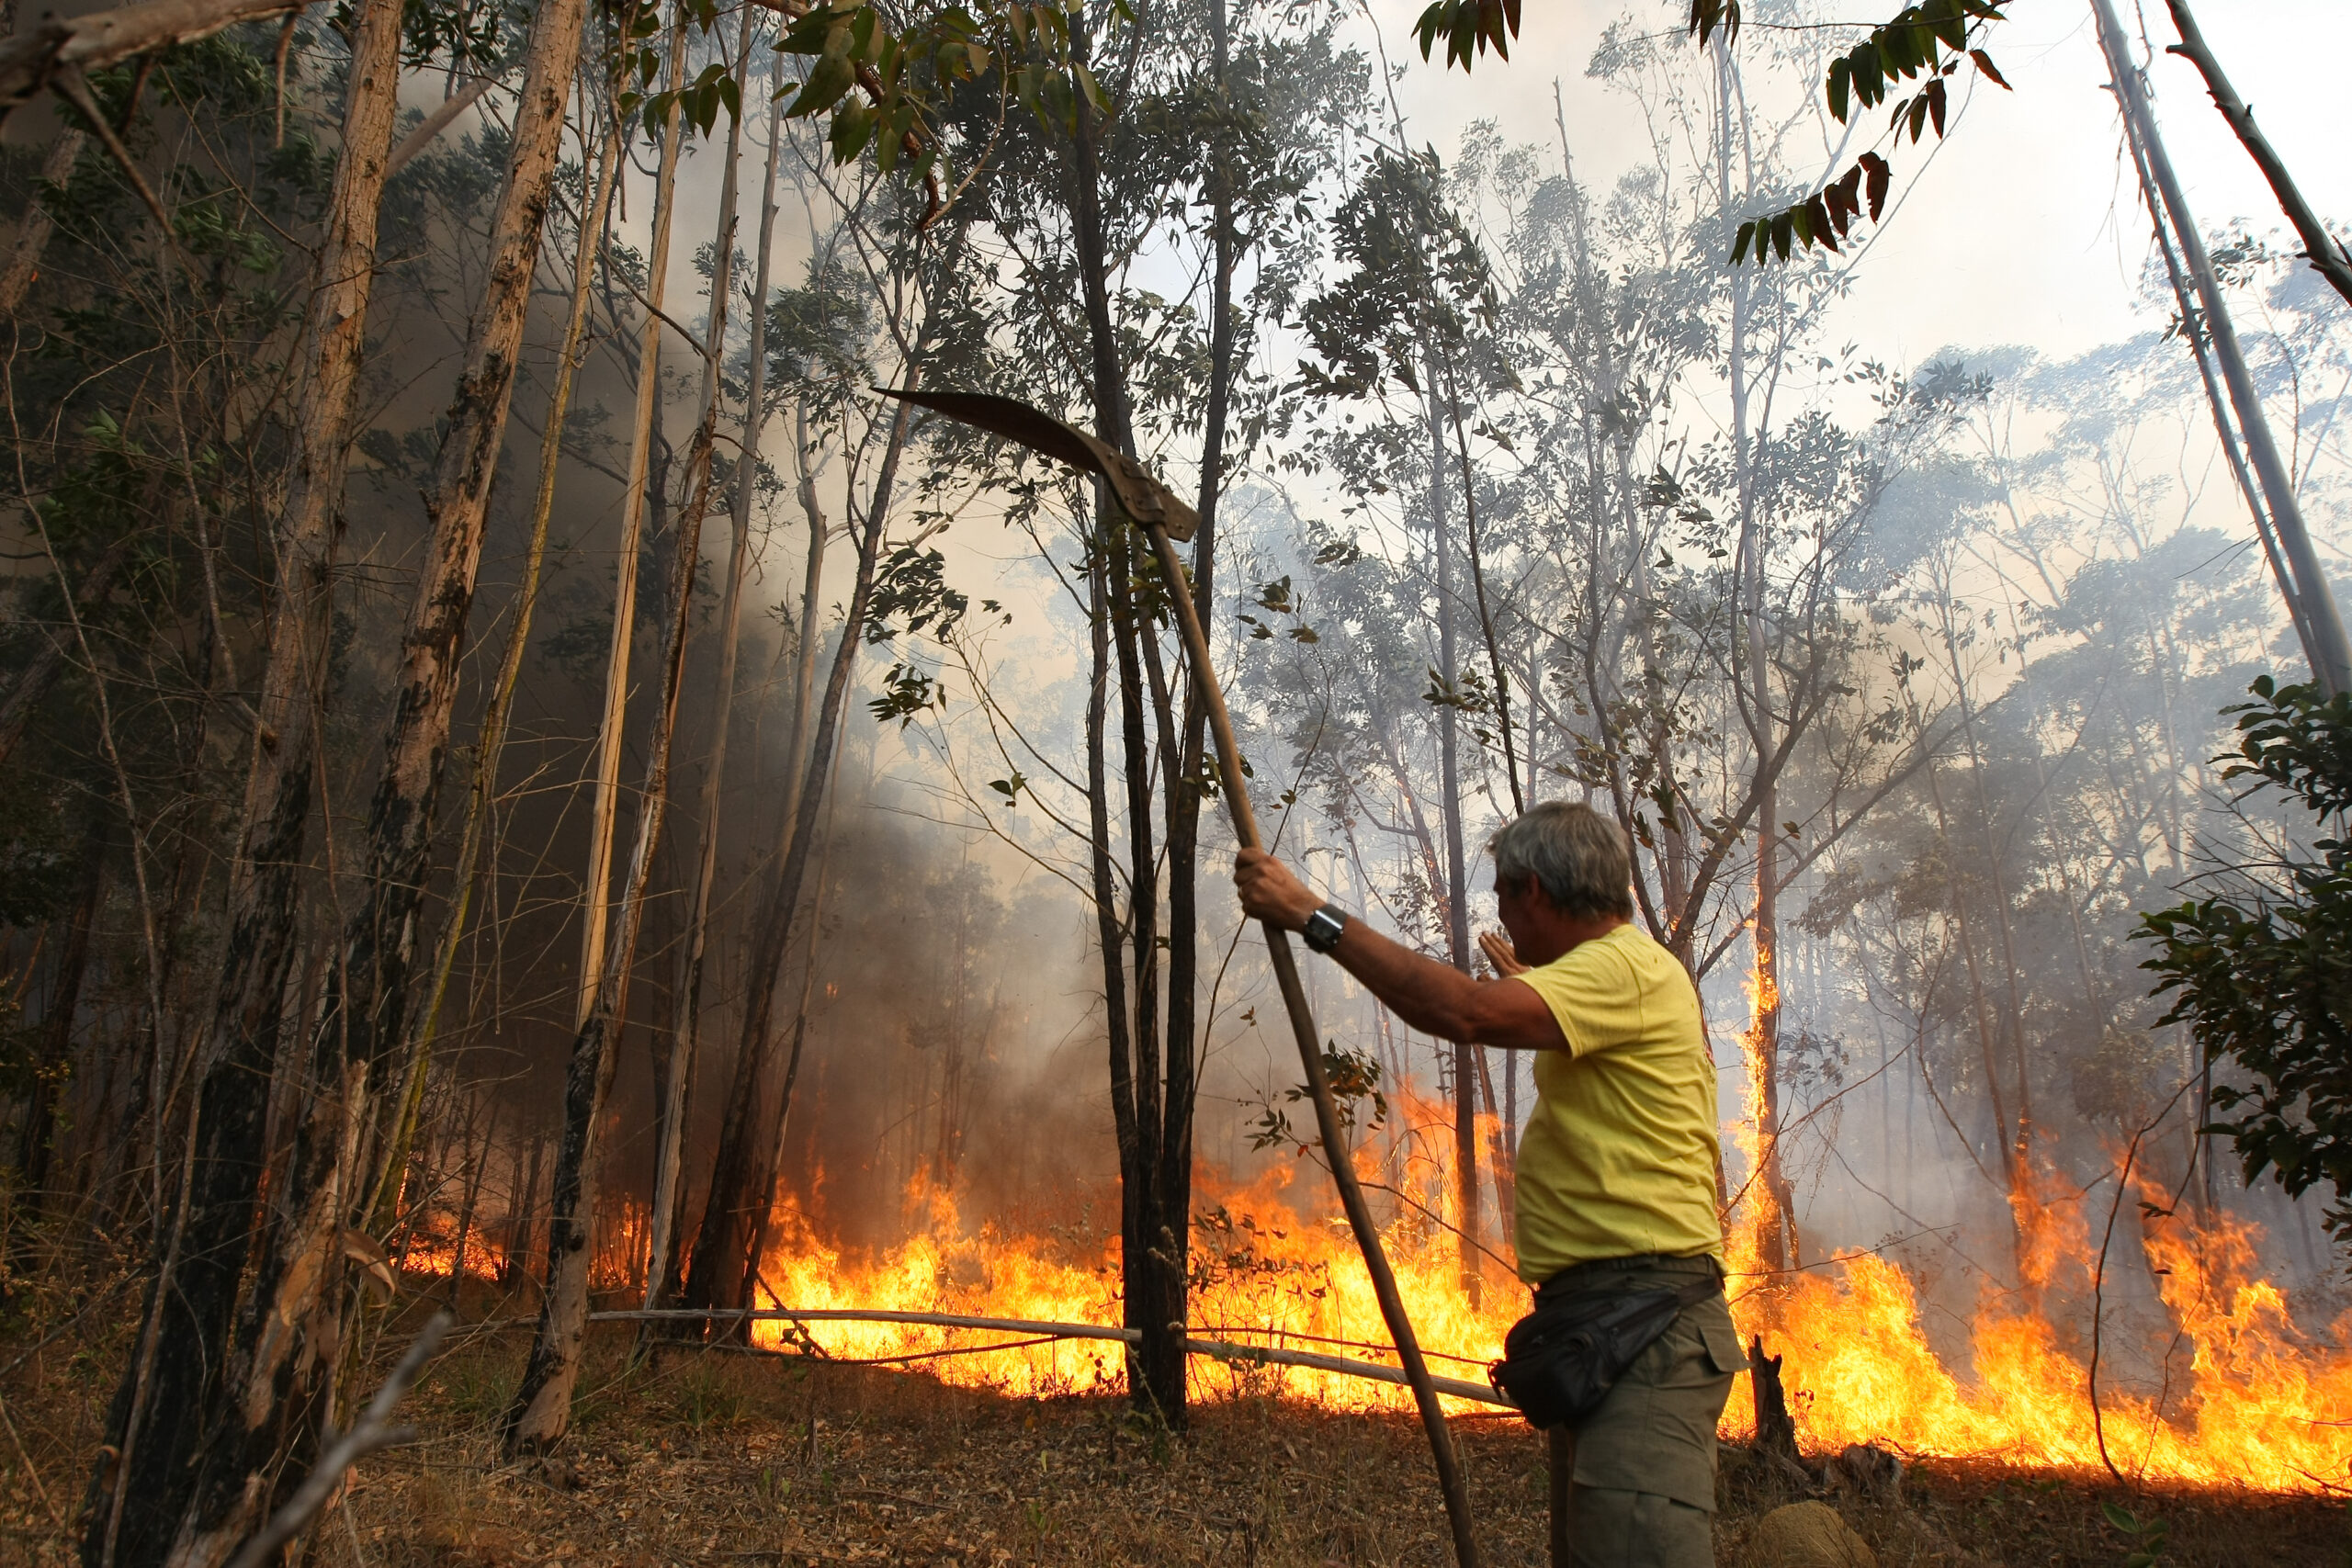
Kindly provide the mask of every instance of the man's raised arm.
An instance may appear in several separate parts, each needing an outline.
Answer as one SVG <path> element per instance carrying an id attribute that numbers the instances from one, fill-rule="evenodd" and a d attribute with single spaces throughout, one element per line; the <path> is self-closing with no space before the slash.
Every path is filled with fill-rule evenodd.
<path id="1" fill-rule="evenodd" d="M 1349 918 L 1329 954 L 1411 1027 L 1453 1042 L 1523 1050 L 1566 1050 L 1568 1044 L 1552 1010 L 1532 987 L 1515 978 L 1483 981 L 1410 950 L 1375 931 L 1360 919 Z M 1261 850 L 1244 849 L 1238 856 L 1235 877 L 1245 914 L 1300 932 L 1324 903 L 1282 863 Z"/>

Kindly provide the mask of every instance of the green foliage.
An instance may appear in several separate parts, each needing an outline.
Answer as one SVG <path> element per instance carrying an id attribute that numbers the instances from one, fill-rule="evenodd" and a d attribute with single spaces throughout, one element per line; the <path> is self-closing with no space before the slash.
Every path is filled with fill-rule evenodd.
<path id="1" fill-rule="evenodd" d="M 1916 146 L 1930 125 L 1939 141 L 1945 133 L 1949 101 L 1948 82 L 1966 61 L 1979 75 L 2007 91 L 2008 85 L 1984 48 L 1971 44 L 1972 29 L 2004 19 L 2007 0 L 1928 0 L 1906 8 L 1833 62 L 1824 83 L 1830 115 L 1844 124 L 1855 108 L 1873 109 L 1884 104 L 1892 88 L 1901 83 L 1925 78 L 1921 90 L 1894 103 L 1888 130 L 1898 144 L 1905 133 Z M 1736 265 L 1751 253 L 1760 265 L 1770 255 L 1786 263 L 1794 252 L 1819 246 L 1837 253 L 1866 201 L 1870 219 L 1878 220 L 1892 178 L 1891 165 L 1875 151 L 1864 152 L 1846 174 L 1800 202 L 1740 224 L 1729 260 Z M 1707 0 L 1695 0 L 1690 28 L 1702 40 L 1721 17 L 1709 18 Z M 1726 38 L 1737 23 L 1735 3 L 1725 27 Z"/>
<path id="2" fill-rule="evenodd" d="M 910 544 L 895 550 L 877 568 L 864 637 L 870 646 L 926 633 L 944 642 L 960 623 L 970 605 L 967 596 L 946 582 L 944 557 L 936 549 L 922 550 Z M 867 703 L 877 722 L 897 721 L 902 728 L 924 711 L 945 707 L 946 692 L 935 677 L 912 662 L 895 662 L 883 680 L 884 694 Z M 1010 799 L 1017 795 L 1021 781 L 1016 773 L 1009 790 L 1001 782 L 997 788 Z"/>
<path id="3" fill-rule="evenodd" d="M 775 49 L 801 62 L 802 78 L 778 89 L 789 118 L 830 114 L 829 142 L 836 164 L 851 163 L 870 149 L 881 172 L 890 174 L 905 160 L 912 175 L 928 182 L 937 180 L 943 142 L 937 125 L 956 88 L 994 77 L 1001 98 L 1021 105 L 1042 125 L 1074 130 L 1080 96 L 1104 118 L 1112 114 L 1110 100 L 1075 50 L 1070 9 L 1054 1 L 996 0 L 973 10 L 962 6 L 943 6 L 899 26 L 882 7 L 856 0 L 831 0 L 790 25 Z M 1132 24 L 1134 12 L 1121 0 L 1113 9 L 1114 19 Z M 648 115 L 657 113 L 658 97 L 648 101 Z M 933 216 L 941 204 L 934 185 Z"/>
<path id="4" fill-rule="evenodd" d="M 1368 1129 L 1385 1125 L 1389 1109 L 1381 1089 L 1382 1069 L 1377 1060 L 1369 1054 L 1340 1047 L 1328 1041 L 1322 1055 L 1325 1077 L 1341 1127 L 1353 1129 L 1364 1106 L 1369 1106 Z M 1261 1104 L 1260 1115 L 1252 1124 L 1250 1147 L 1256 1151 L 1294 1144 L 1303 1155 L 1312 1141 L 1295 1135 L 1284 1107 L 1311 1100 L 1311 1090 L 1304 1084 L 1285 1089 L 1279 1104 L 1271 1100 Z"/>
<path id="5" fill-rule="evenodd" d="M 2169 1524 L 2156 1517 L 2141 1518 L 2118 1503 L 2109 1501 L 2102 1504 L 2102 1511 L 2109 1526 L 2133 1541 L 2134 1545 L 2123 1561 L 2123 1568 L 2151 1568 L 2160 1561 L 2169 1539 Z"/>
<path id="6" fill-rule="evenodd" d="M 1925 79 L 1918 92 L 1896 101 L 1888 120 L 1892 139 L 1917 143 L 1931 126 L 1939 141 L 1945 133 L 1950 100 L 1949 82 L 1965 62 L 1992 85 L 2009 91 L 2009 85 L 1973 33 L 2007 17 L 2007 0 L 1924 0 L 1905 9 L 1833 61 L 1823 84 L 1830 114 L 1843 124 L 1854 108 L 1876 109 L 1898 84 Z M 1739 224 L 1729 262 L 1781 260 L 1817 246 L 1836 254 L 1864 209 L 1873 222 L 1880 218 L 1892 176 L 1891 164 L 1872 150 L 1860 155 L 1844 175 L 1798 201 Z M 1415 26 L 1424 60 L 1430 59 L 1438 37 L 1447 39 L 1448 63 L 1470 69 L 1474 57 L 1490 49 L 1507 60 L 1509 38 L 1518 34 L 1520 7 L 1515 0 L 1434 0 Z M 1741 0 L 1690 0 L 1685 28 L 1703 49 L 1720 31 L 1725 48 L 1735 41 L 1742 22 Z"/>
<path id="7" fill-rule="evenodd" d="M 1414 26 L 1423 60 L 1429 60 L 1440 36 L 1447 40 L 1447 65 L 1460 64 L 1467 73 L 1475 56 L 1491 49 L 1499 59 L 1509 59 L 1509 40 L 1520 33 L 1521 0 L 1433 0 Z"/>
<path id="8" fill-rule="evenodd" d="M 839 257 L 812 263 L 807 281 L 802 286 L 776 290 L 770 300 L 766 338 L 771 387 L 781 394 L 835 401 L 851 394 L 844 389 L 871 379 L 865 350 L 873 331 L 872 295 Z"/>
<path id="9" fill-rule="evenodd" d="M 933 675 L 908 662 L 894 663 L 883 677 L 883 694 L 869 701 L 867 705 L 878 724 L 896 720 L 902 729 L 917 716 L 934 708 L 944 708 L 946 700 L 944 687 Z"/>
<path id="10" fill-rule="evenodd" d="M 938 549 L 920 550 L 911 545 L 897 548 L 878 568 L 870 601 L 865 635 L 868 645 L 883 644 L 898 635 L 912 636 L 929 630 L 934 637 L 944 639 L 970 608 L 968 596 L 946 584 L 944 558 Z"/>
<path id="11" fill-rule="evenodd" d="M 2343 837 L 2346 809 L 2352 805 L 2352 694 L 2324 695 L 2314 684 L 2277 685 L 2266 675 L 2251 687 L 2258 701 L 2235 706 L 2240 756 L 2223 773 L 2298 802 L 2329 835 L 2279 852 L 2276 863 L 2212 895 L 2144 916 L 2141 935 L 2156 948 L 2143 966 L 2158 976 L 2157 994 L 2174 998 L 2161 1023 L 2187 1023 L 2206 1060 L 2226 1074 L 2212 1090 L 2215 1110 L 2237 1111 L 2207 1129 L 2232 1136 L 2249 1180 L 2268 1169 L 2291 1196 L 2328 1182 L 2337 1195 L 2325 1222 L 2340 1241 L 2352 1235 L 2352 842 Z"/>
<path id="12" fill-rule="evenodd" d="M 1499 309 L 1488 258 L 1459 212 L 1444 197 L 1442 168 L 1434 153 L 1376 156 L 1332 221 L 1332 251 L 1349 270 L 1305 307 L 1301 321 L 1314 355 L 1301 363 L 1297 389 L 1317 398 L 1374 399 L 1393 380 L 1419 398 L 1425 364 L 1434 349 L 1458 365 L 1470 355 L 1474 325 L 1492 328 Z M 1508 369 L 1490 360 L 1479 366 L 1487 382 L 1508 381 Z"/>
<path id="13" fill-rule="evenodd" d="M 405 0 L 402 21 L 401 60 L 411 71 L 453 62 L 488 70 L 499 60 L 512 37 L 528 23 L 527 7 L 511 4 L 450 6 L 444 0 Z M 342 37 L 350 38 L 355 23 L 352 4 L 345 0 L 333 14 L 333 25 Z"/>

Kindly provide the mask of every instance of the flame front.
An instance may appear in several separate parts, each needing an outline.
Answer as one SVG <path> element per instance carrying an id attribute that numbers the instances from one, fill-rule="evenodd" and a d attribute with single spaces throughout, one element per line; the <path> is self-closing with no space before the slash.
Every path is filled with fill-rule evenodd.
<path id="1" fill-rule="evenodd" d="M 1917 1456 L 1969 1456 L 2033 1466 L 2098 1468 L 2102 1454 L 2134 1479 L 2307 1492 L 2352 1481 L 2352 1359 L 2340 1326 L 2321 1345 L 2298 1331 L 2277 1288 L 2257 1276 L 2257 1231 L 2226 1216 L 2152 1222 L 2145 1245 L 2163 1298 L 2130 1314 L 2116 1308 L 2117 1258 L 2108 1262 L 2099 1402 L 2091 1402 L 2089 1298 L 2098 1252 L 2078 1212 L 2050 1212 L 2025 1227 L 2027 1292 L 1986 1294 L 1945 1354 L 1929 1338 L 1917 1281 L 1900 1264 L 1861 1252 L 1784 1279 L 1769 1294 L 1733 1279 L 1734 1317 L 1779 1355 L 1802 1441 L 1819 1451 L 1868 1441 Z M 797 1207 L 777 1212 L 762 1272 L 773 1305 L 977 1314 L 1117 1326 L 1118 1244 L 967 1226 L 950 1193 L 910 1193 L 910 1239 L 876 1257 L 854 1257 L 827 1244 Z M 1196 1198 L 1189 1331 L 1196 1337 L 1314 1350 L 1394 1365 L 1373 1292 L 1322 1170 L 1305 1160 L 1239 1185 L 1204 1176 Z M 1476 1381 L 1526 1303 L 1518 1289 L 1488 1288 L 1482 1311 L 1464 1301 L 1449 1233 L 1442 1107 L 1407 1100 L 1409 1182 L 1385 1238 L 1432 1370 Z M 1035 1397 L 1124 1387 L 1124 1352 L 1111 1341 L 1057 1340 L 976 1354 L 970 1348 L 1028 1337 L 1016 1333 L 865 1323 L 762 1324 L 757 1337 L 773 1348 L 798 1338 L 835 1359 L 920 1364 L 946 1382 Z M 1196 1355 L 1191 1364 L 1196 1397 L 1273 1393 L 1350 1409 L 1410 1407 L 1404 1389 L 1323 1371 Z M 2121 1370 L 2124 1348 L 2154 1341 L 2170 1386 L 2147 1390 Z M 1753 1400 L 1742 1373 L 1724 1415 L 1727 1437 L 1750 1429 Z M 1357 1158 L 1369 1177 L 1381 1162 L 1368 1137 Z"/>

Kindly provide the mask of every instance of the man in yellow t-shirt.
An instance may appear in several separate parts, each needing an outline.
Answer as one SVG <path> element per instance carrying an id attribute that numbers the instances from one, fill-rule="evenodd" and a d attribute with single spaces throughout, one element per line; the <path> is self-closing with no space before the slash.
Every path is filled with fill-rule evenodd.
<path id="1" fill-rule="evenodd" d="M 1295 931 L 1354 976 L 1410 1026 L 1451 1041 L 1534 1052 L 1538 1101 L 1519 1147 L 1515 1229 L 1521 1279 L 1554 1296 L 1687 1287 L 1696 1275 L 1720 1275 L 1715 1076 L 1692 984 L 1677 960 L 1632 923 L 1631 859 L 1618 827 L 1581 804 L 1542 804 L 1505 827 L 1492 840 L 1498 908 L 1508 938 L 1481 938 L 1501 977 L 1483 982 L 1394 942 L 1315 896 L 1285 865 L 1260 851 L 1242 851 L 1235 875 L 1246 914 Z M 1672 1326 L 1641 1354 L 1575 1433 L 1573 1553 L 1578 1568 L 1711 1568 L 1717 1422 L 1736 1372 L 1747 1363 L 1720 1292 L 1683 1309 Z"/>

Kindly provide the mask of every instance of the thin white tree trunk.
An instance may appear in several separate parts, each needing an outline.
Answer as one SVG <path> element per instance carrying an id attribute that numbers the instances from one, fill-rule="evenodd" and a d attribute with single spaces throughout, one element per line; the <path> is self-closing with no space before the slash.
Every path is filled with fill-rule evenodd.
<path id="1" fill-rule="evenodd" d="M 731 288 L 738 125 L 731 124 L 725 156 L 701 419 L 687 464 L 688 502 L 679 512 L 661 702 L 638 818 L 636 841 L 615 929 L 611 961 L 574 1043 L 566 1086 L 565 1122 L 553 1187 L 547 1289 L 538 1332 L 508 1420 L 508 1452 L 543 1452 L 565 1436 L 586 1330 L 601 1143 L 597 1135 L 617 1063 L 617 1037 L 627 1017 L 628 997 L 658 845 L 668 804 L 670 772 L 698 570 L 700 534 L 708 498 L 708 473 L 721 389 L 718 371 Z"/>
<path id="2" fill-rule="evenodd" d="M 2126 37 L 2109 0 L 2092 0 L 2092 7 L 2126 125 L 2170 220 L 2184 262 L 2196 288 L 2211 341 L 2250 460 L 2295 581 L 2290 610 L 2300 606 L 2315 656 L 2313 676 L 2329 694 L 2352 690 L 2352 648 L 2328 579 L 2305 528 L 2296 488 L 2277 448 L 2211 260 L 2156 128 L 2142 77 L 2131 60 Z"/>
<path id="3" fill-rule="evenodd" d="M 653 427 L 660 403 L 659 359 L 665 291 L 677 166 L 684 137 L 675 96 L 684 82 L 687 12 L 681 6 L 673 28 L 666 88 L 673 96 L 665 118 L 655 190 L 655 210 L 645 298 L 650 305 L 641 328 L 630 450 L 616 561 L 616 582 L 601 720 L 594 759 L 589 857 L 583 893 L 583 931 L 575 1010 L 575 1027 L 584 1025 L 603 976 L 609 918 L 608 893 L 618 795 L 618 774 L 627 705 L 639 563 Z"/>
<path id="4" fill-rule="evenodd" d="M 729 567 L 721 615 L 712 740 L 701 793 L 701 841 L 673 989 L 673 1042 L 662 1095 L 644 1302 L 649 1310 L 665 1305 L 675 1276 L 684 1197 L 681 1186 L 684 1126 L 698 1043 L 699 1009 L 712 890 L 716 879 L 723 778 L 734 692 L 743 584 L 749 563 L 751 514 L 765 417 L 765 342 L 781 143 L 784 130 L 783 99 L 772 104 L 749 340 L 750 365 L 742 433 L 731 508 Z"/>

